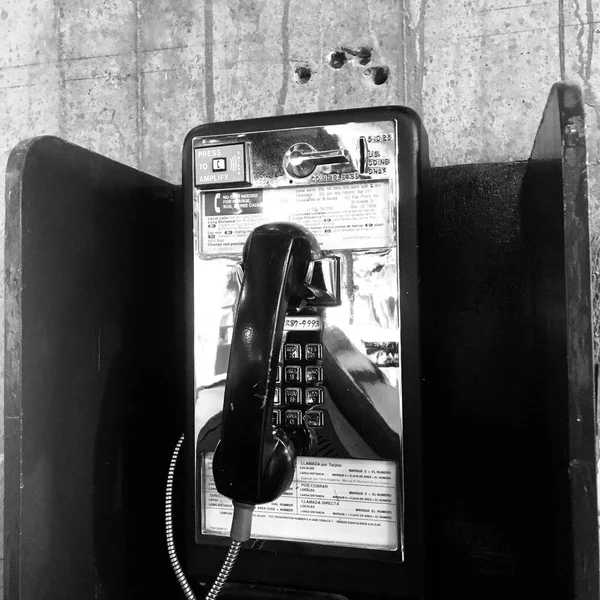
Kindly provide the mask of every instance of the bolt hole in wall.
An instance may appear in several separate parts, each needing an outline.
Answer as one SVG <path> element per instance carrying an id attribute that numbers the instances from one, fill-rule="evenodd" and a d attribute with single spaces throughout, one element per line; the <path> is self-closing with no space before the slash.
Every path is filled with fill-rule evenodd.
<path id="1" fill-rule="evenodd" d="M 328 56 L 327 62 L 332 69 L 340 69 L 348 63 L 348 55 L 357 64 L 362 67 L 370 63 L 372 59 L 372 49 L 367 47 L 362 47 L 356 50 L 344 47 L 339 50 L 332 51 Z M 388 80 L 389 74 L 389 68 L 386 66 L 374 66 L 364 70 L 364 75 L 376 85 L 382 85 Z"/>
<path id="2" fill-rule="evenodd" d="M 364 66 L 371 62 L 372 56 L 372 49 L 367 47 L 361 47 L 356 50 L 346 47 L 344 47 L 339 50 L 336 50 L 330 53 L 328 59 L 328 63 L 333 69 L 338 69 L 344 66 L 348 61 L 348 54 L 357 63 L 361 66 Z"/>
<path id="3" fill-rule="evenodd" d="M 330 53 L 328 61 L 329 65 L 334 69 L 338 69 L 344 66 L 347 62 L 347 58 L 345 52 L 341 51 L 335 51 Z"/>
<path id="4" fill-rule="evenodd" d="M 296 68 L 295 73 L 296 81 L 301 84 L 307 84 L 310 79 L 312 75 L 311 69 L 305 66 L 300 66 Z"/>
<path id="5" fill-rule="evenodd" d="M 377 66 L 365 70 L 365 75 L 372 80 L 375 85 L 379 85 L 383 84 L 387 81 L 389 74 L 389 68 L 385 66 Z"/>
<path id="6" fill-rule="evenodd" d="M 357 63 L 362 66 L 367 65 L 371 61 L 372 57 L 372 49 L 367 47 L 362 47 L 357 50 L 352 49 L 347 47 L 343 47 L 342 51 L 352 56 Z"/>

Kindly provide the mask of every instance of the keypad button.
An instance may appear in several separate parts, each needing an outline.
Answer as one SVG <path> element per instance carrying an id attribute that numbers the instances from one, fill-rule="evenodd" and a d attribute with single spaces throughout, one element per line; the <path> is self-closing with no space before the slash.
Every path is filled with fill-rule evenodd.
<path id="1" fill-rule="evenodd" d="M 314 366 L 306 367 L 305 374 L 305 379 L 306 383 L 318 383 L 322 382 L 323 378 L 323 372 L 322 367 Z"/>
<path id="2" fill-rule="evenodd" d="M 273 404 L 275 405 L 279 405 L 281 401 L 281 392 L 280 388 L 276 387 L 275 390 L 274 395 L 274 399 Z"/>
<path id="3" fill-rule="evenodd" d="M 310 406 L 319 404 L 323 404 L 323 388 L 306 388 L 305 395 L 305 399 L 306 405 Z"/>
<path id="4" fill-rule="evenodd" d="M 300 388 L 285 388 L 285 404 L 302 404 L 302 394 Z"/>
<path id="5" fill-rule="evenodd" d="M 289 383 L 297 383 L 301 382 L 302 378 L 301 371 L 301 366 L 285 366 L 285 381 Z"/>
<path id="6" fill-rule="evenodd" d="M 281 383 L 281 366 L 278 366 L 277 368 L 276 383 Z"/>
<path id="7" fill-rule="evenodd" d="M 285 344 L 284 354 L 285 360 L 301 360 L 301 348 L 300 344 Z"/>
<path id="8" fill-rule="evenodd" d="M 273 426 L 277 426 L 281 425 L 281 410 L 279 409 L 274 409 L 272 412 L 272 424 Z"/>
<path id="9" fill-rule="evenodd" d="M 321 411 L 310 411 L 305 414 L 305 422 L 308 427 L 324 427 L 324 413 Z"/>
<path id="10" fill-rule="evenodd" d="M 285 411 L 285 427 L 293 427 L 300 426 L 302 422 L 302 414 L 300 410 L 293 409 Z"/>
<path id="11" fill-rule="evenodd" d="M 322 358 L 322 345 L 318 343 L 311 343 L 305 345 L 305 356 L 306 360 L 317 360 Z"/>

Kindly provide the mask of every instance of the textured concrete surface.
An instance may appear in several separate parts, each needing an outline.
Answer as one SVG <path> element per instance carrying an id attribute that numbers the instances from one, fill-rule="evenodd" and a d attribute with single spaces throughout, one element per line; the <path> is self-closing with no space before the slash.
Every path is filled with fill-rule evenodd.
<path id="1" fill-rule="evenodd" d="M 586 100 L 592 228 L 595 241 L 600 233 L 600 135 L 599 0 L 497 0 L 429 2 L 425 0 L 179 0 L 0 0 L 0 170 L 2 174 L 11 148 L 22 138 L 51 133 L 171 181 L 180 182 L 180 154 L 183 137 L 192 126 L 208 121 L 385 104 L 407 104 L 422 114 L 429 135 L 433 165 L 526 159 L 551 85 L 561 78 L 580 84 Z M 360 48 L 372 51 L 369 64 L 361 64 Z M 388 80 L 378 86 L 374 81 L 385 75 L 387 67 Z M 3 177 L 0 181 L 0 198 L 4 198 Z"/>

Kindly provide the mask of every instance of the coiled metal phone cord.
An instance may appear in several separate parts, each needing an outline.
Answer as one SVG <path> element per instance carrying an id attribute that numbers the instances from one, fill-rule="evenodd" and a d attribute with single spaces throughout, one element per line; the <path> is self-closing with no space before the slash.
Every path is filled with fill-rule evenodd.
<path id="1" fill-rule="evenodd" d="M 234 541 L 232 540 L 228 553 L 217 578 L 206 597 L 206 600 L 215 600 L 226 581 L 235 563 L 241 547 L 241 542 Z"/>
<path id="2" fill-rule="evenodd" d="M 175 575 L 185 595 L 188 600 L 197 600 L 187 580 L 177 556 L 175 546 L 173 526 L 173 512 L 172 505 L 175 469 L 178 455 L 184 440 L 184 434 L 182 434 L 175 447 L 170 463 L 167 480 L 165 503 L 165 519 L 167 547 L 170 561 Z M 241 542 L 232 540 L 227 556 L 216 579 L 206 597 L 206 600 L 215 600 L 226 581 L 235 563 L 241 547 Z"/>

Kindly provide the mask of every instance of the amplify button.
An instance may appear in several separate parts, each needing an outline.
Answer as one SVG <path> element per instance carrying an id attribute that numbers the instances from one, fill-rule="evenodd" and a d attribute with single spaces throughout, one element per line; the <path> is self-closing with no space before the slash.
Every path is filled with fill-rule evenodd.
<path id="1" fill-rule="evenodd" d="M 212 168 L 213 172 L 218 172 L 227 171 L 227 159 L 225 158 L 213 158 L 212 161 Z"/>
<path id="2" fill-rule="evenodd" d="M 196 186 L 205 187 L 226 187 L 232 184 L 237 186 L 242 185 L 251 185 L 248 166 L 248 143 L 237 143 L 228 145 L 194 147 L 194 180 Z"/>

